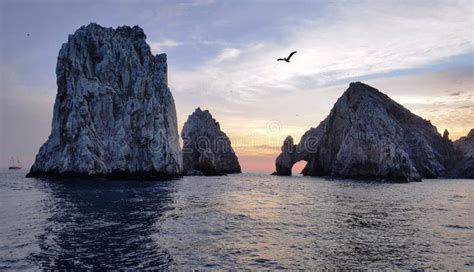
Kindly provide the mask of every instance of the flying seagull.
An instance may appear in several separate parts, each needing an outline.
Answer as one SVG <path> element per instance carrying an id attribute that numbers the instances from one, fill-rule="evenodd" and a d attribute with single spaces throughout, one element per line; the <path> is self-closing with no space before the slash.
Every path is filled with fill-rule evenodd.
<path id="1" fill-rule="evenodd" d="M 280 58 L 276 60 L 278 61 L 285 61 L 289 63 L 290 62 L 290 58 L 296 53 L 298 52 L 296 51 L 292 51 L 294 52 L 291 52 L 289 56 L 286 58 Z"/>

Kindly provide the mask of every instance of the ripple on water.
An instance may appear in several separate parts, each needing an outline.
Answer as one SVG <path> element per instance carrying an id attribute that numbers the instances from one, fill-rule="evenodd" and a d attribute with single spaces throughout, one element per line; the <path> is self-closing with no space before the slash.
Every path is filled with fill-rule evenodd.
<path id="1" fill-rule="evenodd" d="M 449 224 L 445 225 L 441 225 L 444 227 L 454 229 L 469 230 L 470 230 L 474 229 L 474 227 L 470 226 L 453 225 L 452 225 Z"/>
<path id="2" fill-rule="evenodd" d="M 21 175 L 9 172 L 0 172 L 0 242 L 0 269 L 91 269 L 98 270 L 154 268 L 183 270 L 200 269 L 315 269 L 464 269 L 473 267 L 472 247 L 474 242 L 472 180 L 427 180 L 421 183 L 385 184 L 330 180 L 302 177 L 279 177 L 255 174 L 230 175 L 225 177 L 186 177 L 182 180 L 161 182 L 115 181 L 89 181 L 75 182 L 26 179 Z"/>

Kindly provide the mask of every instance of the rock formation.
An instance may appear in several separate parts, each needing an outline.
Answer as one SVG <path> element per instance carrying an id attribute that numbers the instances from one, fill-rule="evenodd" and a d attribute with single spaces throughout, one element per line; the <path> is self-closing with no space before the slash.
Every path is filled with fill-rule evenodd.
<path id="1" fill-rule="evenodd" d="M 182 160 L 178 134 L 175 104 L 167 83 L 167 60 L 165 54 L 153 56 L 145 40 L 146 36 L 141 28 L 124 26 L 116 29 L 102 27 L 92 23 L 77 30 L 61 48 L 57 61 L 56 73 L 57 77 L 57 93 L 54 108 L 51 134 L 48 139 L 41 147 L 28 176 L 67 176 L 134 177 L 138 176 L 164 178 L 180 177 L 182 169 Z"/>
<path id="2" fill-rule="evenodd" d="M 331 176 L 345 178 L 380 180 L 407 181 L 419 181 L 423 178 L 433 178 L 446 175 L 448 170 L 457 159 L 457 155 L 451 142 L 446 133 L 444 138 L 438 133 L 436 128 L 429 122 L 417 116 L 376 89 L 362 83 L 351 83 L 344 94 L 339 98 L 327 118 L 320 123 L 318 127 L 312 128 L 303 135 L 298 145 L 293 145 L 293 140 L 290 136 L 284 142 L 281 153 L 276 160 L 276 175 L 291 175 L 291 168 L 297 161 L 304 160 L 308 162 L 302 172 L 303 175 L 316 176 Z"/>
<path id="3" fill-rule="evenodd" d="M 471 129 L 467 136 L 462 137 L 454 142 L 454 146 L 460 151 L 461 151 L 464 157 L 474 157 L 474 129 Z"/>
<path id="4" fill-rule="evenodd" d="M 188 118 L 183 127 L 181 134 L 183 141 L 183 163 L 184 175 L 204 175 L 208 176 L 221 175 L 232 173 L 241 173 L 241 169 L 237 157 L 232 148 L 230 140 L 225 133 L 221 131 L 219 123 L 212 117 L 208 110 L 203 111 L 198 107 Z"/>
<path id="5" fill-rule="evenodd" d="M 454 141 L 454 145 L 456 149 L 462 153 L 463 159 L 458 163 L 455 166 L 448 175 L 448 177 L 457 178 L 469 178 L 474 179 L 474 129 L 471 129 L 467 136 L 461 138 L 456 141 Z"/>

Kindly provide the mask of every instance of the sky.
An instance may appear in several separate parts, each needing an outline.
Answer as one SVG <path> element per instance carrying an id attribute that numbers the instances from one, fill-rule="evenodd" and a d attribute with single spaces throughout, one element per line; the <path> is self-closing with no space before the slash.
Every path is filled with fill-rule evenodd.
<path id="1" fill-rule="evenodd" d="M 465 135 L 474 127 L 474 90 L 473 3 L 469 1 L 309 1 L 256 0 L 118 1 L 0 0 L 0 127 L 0 167 L 7 166 L 11 156 L 19 157 L 25 167 L 31 166 L 41 144 L 45 142 L 50 132 L 53 106 L 56 89 L 55 65 L 60 47 L 76 29 L 91 22 L 110 27 L 138 25 L 143 28 L 153 53 L 168 53 L 169 86 L 176 102 L 179 129 L 196 107 L 210 110 L 230 139 L 244 170 L 272 171 L 283 140 L 289 134 L 297 140 L 311 127 L 315 127 L 325 118 L 336 101 L 353 81 L 362 81 L 382 91 L 414 113 L 432 122 L 441 133 L 447 128 L 453 140 Z M 275 61 L 296 49 L 290 64 Z"/>

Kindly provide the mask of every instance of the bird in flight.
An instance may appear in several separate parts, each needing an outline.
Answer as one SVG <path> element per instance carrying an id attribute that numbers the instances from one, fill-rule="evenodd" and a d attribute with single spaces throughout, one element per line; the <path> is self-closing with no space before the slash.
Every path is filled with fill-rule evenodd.
<path id="1" fill-rule="evenodd" d="M 290 58 L 296 53 L 298 52 L 296 51 L 292 51 L 294 52 L 291 52 L 289 56 L 286 58 L 280 58 L 276 60 L 278 61 L 285 61 L 289 63 L 290 62 Z"/>

